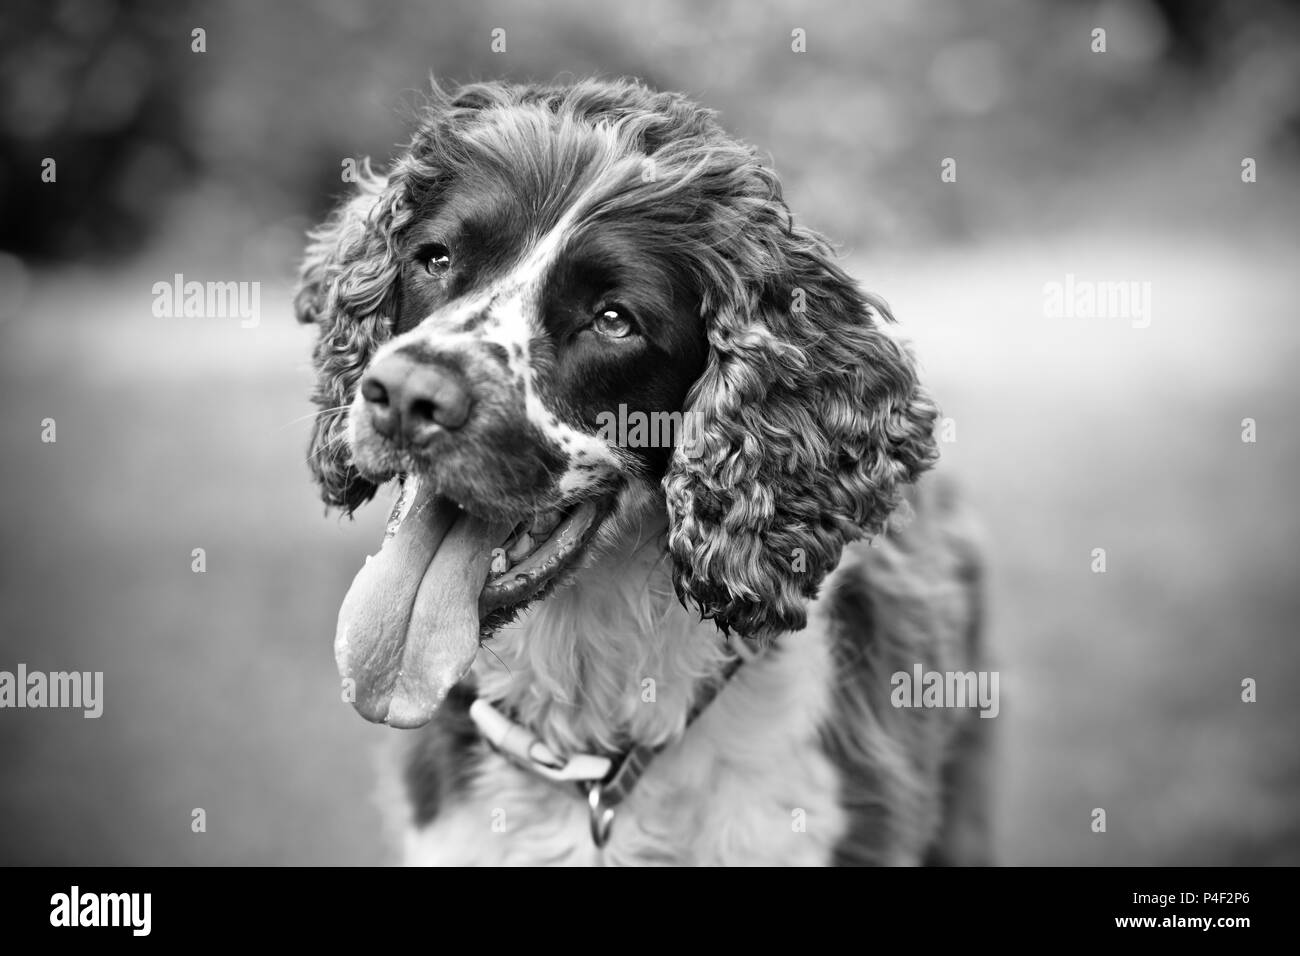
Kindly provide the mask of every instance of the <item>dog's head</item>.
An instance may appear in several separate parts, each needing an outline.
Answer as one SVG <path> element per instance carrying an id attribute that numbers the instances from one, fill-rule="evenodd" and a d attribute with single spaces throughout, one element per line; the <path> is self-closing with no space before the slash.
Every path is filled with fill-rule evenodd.
<path id="1" fill-rule="evenodd" d="M 394 476 L 419 479 L 406 520 L 381 551 L 339 634 L 340 663 L 358 682 L 358 708 L 372 719 L 419 724 L 472 660 L 477 640 L 549 590 L 557 576 L 581 561 L 603 525 L 648 500 L 664 521 L 679 596 L 722 627 L 757 640 L 805 625 L 805 605 L 848 541 L 880 530 L 906 484 L 932 463 L 934 406 L 918 384 L 910 355 L 878 328 L 885 306 L 856 288 L 817 235 L 792 222 L 774 173 L 689 100 L 629 82 L 590 81 L 562 88 L 475 84 L 448 95 L 436 89 L 410 144 L 384 176 L 370 176 L 313 237 L 295 302 L 300 320 L 318 323 L 316 420 L 309 460 L 327 502 L 351 511 Z"/>

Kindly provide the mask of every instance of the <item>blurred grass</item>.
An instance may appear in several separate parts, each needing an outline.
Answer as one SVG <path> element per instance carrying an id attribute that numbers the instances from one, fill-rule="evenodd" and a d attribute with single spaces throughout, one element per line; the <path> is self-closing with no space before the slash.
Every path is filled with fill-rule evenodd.
<path id="1" fill-rule="evenodd" d="M 1300 863 L 1300 759 L 1292 737 L 1300 715 L 1300 661 L 1294 648 L 1300 515 L 1292 500 L 1300 456 L 1294 370 L 1300 347 L 1288 270 L 1294 250 L 1265 240 L 1228 245 L 1213 235 L 1083 233 L 924 255 L 884 255 L 852 264 L 867 285 L 887 296 L 920 350 L 927 377 L 959 429 L 943 463 L 965 482 L 986 526 L 993 568 L 992 627 L 1004 693 L 999 809 L 1001 857 L 1010 863 Z M 66 270 L 37 274 L 25 306 L 0 329 L 5 549 L 0 568 L 0 666 L 105 671 L 105 716 L 95 721 L 70 712 L 5 711 L 0 720 L 5 769 L 0 805 L 0 861 L 14 863 L 369 863 L 381 860 L 372 753 L 390 732 L 364 724 L 339 698 L 330 645 L 337 605 L 362 556 L 378 543 L 385 508 L 376 506 L 354 524 L 323 517 L 304 465 L 310 331 L 292 326 L 285 285 L 263 287 L 261 326 L 244 331 L 235 320 L 153 319 L 149 286 L 175 272 L 170 261 L 154 261 L 109 275 Z M 1152 281 L 1154 323 L 1140 331 L 1123 319 L 1044 320 L 1041 285 L 1065 275 Z M 1259 680 L 1259 703 L 1238 702 L 1244 676 Z M 1241 418 L 1258 419 L 1258 444 L 1239 442 Z M 1107 808 L 1108 833 L 1089 833 L 1090 809 Z M 57 444 L 39 442 L 41 418 L 58 420 Z M 1089 571 L 1092 547 L 1107 548 L 1109 572 Z M 189 832 L 193 807 L 207 810 L 207 834 Z M 190 572 L 193 547 L 207 548 L 207 573 Z"/>
<path id="2" fill-rule="evenodd" d="M 105 671 L 105 714 L 98 721 L 63 712 L 8 711 L 0 721 L 0 747 L 8 756 L 0 801 L 7 823 L 0 828 L 0 860 L 30 863 L 364 863 L 377 861 L 365 725 L 339 698 L 330 642 L 338 603 L 360 555 L 378 541 L 373 515 L 355 527 L 322 518 L 304 463 L 306 414 L 308 332 L 293 327 L 283 290 L 263 293 L 264 327 L 242 331 L 236 323 L 159 320 L 149 312 L 151 276 L 137 269 L 115 277 L 48 275 L 21 324 L 5 328 L 4 395 L 14 413 L 5 420 L 6 549 L 0 599 L 5 667 L 24 660 L 33 668 Z M 46 415 L 58 420 L 58 443 L 43 446 L 32 429 Z M 207 810 L 207 833 L 191 834 L 189 817 L 196 806 Z M 191 572 L 191 549 L 206 548 L 207 573 Z"/>
<path id="3" fill-rule="evenodd" d="M 992 629 L 1007 699 L 1002 718 L 1005 794 L 999 805 L 1005 857 L 1009 862 L 1103 864 L 1295 863 L 1300 857 L 1300 761 L 1292 741 L 1300 708 L 1290 691 L 1300 674 L 1294 643 L 1300 516 L 1292 501 L 1300 438 L 1290 418 L 1298 390 L 1291 377 L 1300 341 L 1290 317 L 1292 290 L 1283 252 L 1268 242 L 1247 241 L 1232 248 L 1212 238 L 1138 233 L 1115 239 L 1081 234 L 930 260 L 927 272 L 877 270 L 903 318 L 944 316 L 944 322 L 918 322 L 918 341 L 960 437 L 944 450 L 947 463 L 962 473 L 987 523 L 994 566 Z M 1151 281 L 1154 320 L 1140 331 L 1124 319 L 1042 319 L 1041 286 L 1066 274 Z M 1260 703 L 1240 703 L 1240 681 L 1248 676 L 1260 682 Z M 1240 443 L 1240 421 L 1249 416 L 1260 422 L 1259 443 Z M 1093 836 L 1088 827 L 1094 806 L 1107 809 L 1108 833 Z M 1091 573 L 1091 550 L 1107 549 L 1107 574 Z"/>

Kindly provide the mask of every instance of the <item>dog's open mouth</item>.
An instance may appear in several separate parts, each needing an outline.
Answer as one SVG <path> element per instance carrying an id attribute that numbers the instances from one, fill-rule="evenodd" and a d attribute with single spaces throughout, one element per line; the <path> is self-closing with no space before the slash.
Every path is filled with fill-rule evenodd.
<path id="1" fill-rule="evenodd" d="M 354 693 L 354 707 L 369 720 L 406 728 L 421 726 L 431 718 L 451 687 L 465 675 L 476 657 L 484 619 L 524 604 L 538 595 L 582 553 L 613 504 L 610 497 L 586 501 L 568 509 L 539 513 L 517 524 L 482 519 L 467 512 L 450 499 L 435 494 L 430 483 L 409 479 L 382 548 L 357 574 L 340 609 L 334 650 L 340 673 Z"/>

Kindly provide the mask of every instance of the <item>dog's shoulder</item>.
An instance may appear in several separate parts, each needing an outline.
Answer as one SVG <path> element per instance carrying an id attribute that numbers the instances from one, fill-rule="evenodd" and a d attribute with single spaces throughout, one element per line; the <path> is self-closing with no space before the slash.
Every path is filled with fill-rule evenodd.
<path id="1" fill-rule="evenodd" d="M 831 716 L 823 731 L 824 746 L 839 771 L 850 828 L 835 852 L 838 863 L 883 864 L 917 862 L 928 853 L 945 820 L 941 781 L 954 743 L 975 712 L 948 708 L 896 708 L 891 698 L 900 674 L 913 675 L 918 666 L 925 672 L 965 672 L 982 665 L 982 558 L 979 530 L 954 483 L 939 476 L 929 476 L 908 490 L 906 502 L 885 535 L 849 546 L 818 601 L 828 625 L 835 671 L 831 693 Z"/>
<path id="2" fill-rule="evenodd" d="M 880 627 L 907 623 L 917 630 L 905 644 L 913 654 L 938 640 L 962 633 L 978 614 L 985 567 L 983 533 L 957 484 L 946 475 L 933 473 L 908 487 L 903 501 L 884 534 L 848 546 L 835 573 L 825 583 L 823 598 L 841 641 L 858 642 L 881 639 Z"/>
<path id="3" fill-rule="evenodd" d="M 452 688 L 446 700 L 429 723 L 411 736 L 403 764 L 403 781 L 412 823 L 418 827 L 427 825 L 437 816 L 442 808 L 466 789 L 473 775 L 482 747 L 481 735 L 468 714 L 475 697 L 473 681 L 463 681 Z"/>

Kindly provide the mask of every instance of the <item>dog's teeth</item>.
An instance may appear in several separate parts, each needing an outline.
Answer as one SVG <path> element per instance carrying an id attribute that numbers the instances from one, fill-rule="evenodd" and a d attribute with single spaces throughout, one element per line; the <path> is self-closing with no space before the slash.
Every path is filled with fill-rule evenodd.
<path id="1" fill-rule="evenodd" d="M 504 573 L 508 570 L 510 565 L 507 557 L 507 553 L 502 549 L 498 548 L 494 550 L 490 566 L 490 572 L 495 575 L 499 575 Z"/>
<path id="2" fill-rule="evenodd" d="M 533 539 L 529 533 L 523 532 L 518 538 L 509 548 L 507 554 L 511 561 L 517 562 L 529 553 L 534 548 Z"/>
<path id="3" fill-rule="evenodd" d="M 560 520 L 560 514 L 554 510 L 536 513 L 531 524 L 531 529 L 533 533 L 539 536 L 543 536 L 549 534 L 558 524 Z"/>

